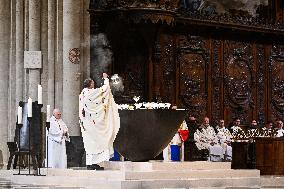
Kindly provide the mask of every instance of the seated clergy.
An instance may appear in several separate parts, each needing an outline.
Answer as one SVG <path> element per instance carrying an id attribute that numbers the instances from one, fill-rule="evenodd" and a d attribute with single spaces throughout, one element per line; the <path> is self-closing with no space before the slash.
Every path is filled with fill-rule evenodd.
<path id="1" fill-rule="evenodd" d="M 232 152 L 231 141 L 232 136 L 229 130 L 225 127 L 224 121 L 222 118 L 219 122 L 219 124 L 216 128 L 217 132 L 217 136 L 219 140 L 220 144 L 223 149 L 223 153 L 228 160 L 231 160 L 232 156 Z"/>
<path id="2" fill-rule="evenodd" d="M 69 138 L 68 129 L 66 125 L 61 118 L 61 113 L 59 109 L 54 109 L 53 114 L 53 115 L 50 119 L 50 127 L 48 133 L 48 151 L 47 149 L 48 155 L 48 167 L 55 168 L 67 168 L 67 161 L 66 148 L 65 141 L 69 141 Z"/>
<path id="3" fill-rule="evenodd" d="M 276 127 L 277 133 L 276 137 L 284 137 L 284 135 L 283 122 L 280 120 L 279 119 L 276 123 Z"/>
<path id="4" fill-rule="evenodd" d="M 209 118 L 205 116 L 203 124 L 199 127 L 199 128 L 194 134 L 194 139 L 196 143 L 195 143 L 198 149 L 201 150 L 207 149 L 209 152 L 209 160 L 214 161 L 221 161 L 223 157 L 223 149 L 219 144 L 219 142 L 216 134 L 214 130 L 214 128 L 209 125 Z"/>
<path id="5" fill-rule="evenodd" d="M 249 125 L 249 129 L 250 129 L 254 130 L 258 128 L 257 121 L 256 120 L 252 120 L 250 127 Z"/>
<path id="6" fill-rule="evenodd" d="M 239 118 L 235 118 L 234 121 L 233 127 L 232 125 L 230 128 L 229 127 L 231 133 L 234 135 L 235 134 L 242 130 L 240 126 L 241 121 L 240 120 Z"/>
<path id="7" fill-rule="evenodd" d="M 272 121 L 267 121 L 264 127 L 262 127 L 262 130 L 263 134 L 262 135 L 266 137 L 272 136 L 270 135 L 273 133 L 274 129 L 273 130 L 273 125 Z"/>

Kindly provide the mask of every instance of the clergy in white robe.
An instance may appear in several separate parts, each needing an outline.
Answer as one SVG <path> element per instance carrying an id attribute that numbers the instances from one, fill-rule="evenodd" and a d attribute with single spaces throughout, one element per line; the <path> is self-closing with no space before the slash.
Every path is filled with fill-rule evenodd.
<path id="1" fill-rule="evenodd" d="M 217 132 L 217 137 L 221 146 L 223 149 L 224 156 L 224 160 L 231 160 L 232 158 L 232 151 L 231 142 L 232 136 L 229 130 L 225 126 L 224 121 L 222 118 L 220 121 L 219 119 L 219 124 L 216 128 Z"/>
<path id="2" fill-rule="evenodd" d="M 104 81 L 104 85 L 99 88 L 94 88 L 94 81 L 89 79 L 84 82 L 85 87 L 82 91 L 79 97 L 79 113 L 81 130 L 83 138 L 84 145 L 86 153 L 86 166 L 96 166 L 90 169 L 97 169 L 97 164 L 98 164 L 104 161 L 108 161 L 114 154 L 113 143 L 119 130 L 120 126 L 120 119 L 118 111 L 118 107 L 113 98 L 110 87 L 108 78 L 106 74 L 103 75 Z"/>
<path id="3" fill-rule="evenodd" d="M 194 134 L 194 139 L 196 143 L 195 143 L 198 149 L 201 150 L 207 149 L 209 151 L 209 155 L 208 160 L 213 161 L 221 161 L 221 160 L 223 157 L 223 149 L 220 145 L 216 134 L 213 127 L 210 126 L 208 117 L 205 117 L 203 123 L 199 128 Z"/>
<path id="4" fill-rule="evenodd" d="M 277 133 L 276 137 L 284 137 L 284 135 L 283 122 L 280 120 L 278 120 L 276 124 Z"/>
<path id="5" fill-rule="evenodd" d="M 55 168 L 63 168 L 61 169 L 67 168 L 67 160 L 66 149 L 66 145 L 65 141 L 69 141 L 69 138 L 68 129 L 66 125 L 61 118 L 61 114 L 60 110 L 56 109 L 53 111 L 53 115 L 50 119 L 50 127 L 48 133 L 48 147 L 47 151 L 48 153 L 48 167 Z"/>

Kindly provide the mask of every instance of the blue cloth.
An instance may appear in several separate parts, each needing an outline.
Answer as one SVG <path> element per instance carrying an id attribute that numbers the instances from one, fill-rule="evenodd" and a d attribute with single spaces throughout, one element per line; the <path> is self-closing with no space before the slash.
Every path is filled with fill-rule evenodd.
<path id="1" fill-rule="evenodd" d="M 121 159 L 120 160 L 120 155 L 115 149 L 114 151 L 114 155 L 111 159 L 110 157 L 110 161 L 120 161 Z"/>
<path id="2" fill-rule="evenodd" d="M 180 146 L 178 145 L 171 145 L 171 160 L 174 161 L 180 161 Z"/>

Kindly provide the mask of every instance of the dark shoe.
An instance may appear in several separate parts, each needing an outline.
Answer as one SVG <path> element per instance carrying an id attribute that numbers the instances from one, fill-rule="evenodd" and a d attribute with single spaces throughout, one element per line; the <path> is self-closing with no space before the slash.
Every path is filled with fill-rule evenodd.
<path id="1" fill-rule="evenodd" d="M 94 170 L 92 165 L 87 165 L 87 170 Z"/>
<path id="2" fill-rule="evenodd" d="M 102 167 L 96 164 L 93 164 L 92 166 L 94 170 L 104 170 L 104 167 Z"/>

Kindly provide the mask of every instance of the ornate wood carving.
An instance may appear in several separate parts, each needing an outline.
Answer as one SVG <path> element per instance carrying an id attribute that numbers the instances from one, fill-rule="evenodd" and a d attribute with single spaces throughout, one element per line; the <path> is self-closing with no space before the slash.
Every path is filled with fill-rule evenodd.
<path id="1" fill-rule="evenodd" d="M 254 77 L 253 63 L 252 52 L 252 48 L 251 44 L 239 42 L 231 41 L 225 41 L 224 54 L 224 68 L 225 76 L 224 74 L 225 94 L 225 104 L 233 117 L 240 117 L 244 121 L 249 121 L 251 117 L 250 116 L 254 107 L 255 100 L 253 96 L 253 89 L 255 84 Z"/>
<path id="2" fill-rule="evenodd" d="M 175 97 L 175 89 L 176 91 L 175 84 L 175 78 L 176 74 L 175 69 L 175 64 L 174 47 L 175 49 L 173 37 L 169 35 L 162 35 L 162 39 L 163 43 L 162 42 L 163 48 L 161 60 L 161 70 L 162 82 L 161 80 L 162 86 L 162 100 L 163 102 L 167 102 L 174 103 Z"/>
<path id="3" fill-rule="evenodd" d="M 180 76 L 180 88 L 179 95 L 181 102 L 186 108 L 190 110 L 190 114 L 201 120 L 206 114 L 208 88 L 207 83 L 208 76 L 207 73 L 207 69 L 209 61 L 209 53 L 205 46 L 206 40 L 200 37 L 192 36 L 180 36 L 178 51 L 179 74 Z"/>
<path id="4" fill-rule="evenodd" d="M 140 96 L 145 100 L 149 100 L 175 103 L 190 110 L 191 114 L 201 120 L 205 115 L 212 117 L 214 122 L 223 117 L 228 121 L 235 117 L 239 117 L 247 123 L 256 118 L 261 125 L 268 119 L 283 119 L 284 107 L 284 70 L 284 46 L 274 46 L 271 51 L 271 57 L 268 51 L 273 41 L 278 45 L 284 42 L 284 24 L 272 23 L 256 17 L 255 18 L 237 14 L 210 15 L 190 9 L 176 9 L 179 1 L 131 0 L 97 0 L 90 1 L 91 27 L 91 34 L 106 33 L 111 40 L 111 44 L 107 49 L 113 52 L 112 73 L 118 73 L 123 79 L 125 86 L 125 91 L 120 96 L 122 100 L 117 103 L 133 102 L 133 96 Z M 91 69 L 93 73 L 97 66 L 92 64 Z M 95 56 L 90 57 L 95 60 Z"/>
<path id="5" fill-rule="evenodd" d="M 265 116 L 266 109 L 265 107 L 267 102 L 265 96 L 266 98 L 265 90 L 266 86 L 266 82 L 265 71 L 266 73 L 265 66 L 266 60 L 264 54 L 265 56 L 265 50 L 263 45 L 257 45 L 256 49 L 257 63 L 256 81 L 257 91 L 256 97 L 257 99 L 257 103 L 258 105 L 256 109 L 257 113 L 257 120 L 260 125 L 264 125 L 267 119 Z"/>
<path id="6" fill-rule="evenodd" d="M 220 63 L 220 56 L 219 58 L 221 41 L 219 40 L 213 40 L 213 56 L 212 75 L 212 91 L 213 95 L 212 114 L 213 123 L 214 122 L 218 123 L 216 122 L 220 119 L 222 119 L 222 115 L 221 111 L 222 111 L 220 95 L 221 95 L 222 91 L 221 90 L 222 79 Z"/>
<path id="7" fill-rule="evenodd" d="M 284 119 L 284 46 L 273 46 L 271 51 L 271 56 L 269 62 L 270 79 L 271 87 L 270 86 L 271 92 L 270 90 L 271 95 L 270 104 L 272 112 L 272 118 L 275 119 Z"/>
<path id="8" fill-rule="evenodd" d="M 158 35 L 154 45 L 153 50 L 153 66 L 154 78 L 153 76 L 154 89 L 153 94 L 154 92 L 153 99 L 155 101 L 159 101 L 163 100 L 161 98 L 160 88 L 161 84 L 160 75 L 160 67 L 162 52 L 161 47 L 162 49 L 160 42 L 161 44 L 160 39 Z"/>
<path id="9" fill-rule="evenodd" d="M 197 11 L 190 11 L 186 9 L 179 9 L 178 13 L 180 16 L 176 18 L 176 22 L 181 23 L 179 22 L 186 23 L 191 23 L 191 22 L 197 25 L 203 25 L 217 27 L 231 29 L 246 31 L 255 31 L 255 32 L 264 34 L 265 33 L 276 33 L 280 35 L 282 35 L 284 30 L 284 24 L 279 23 L 271 22 L 271 20 L 266 20 L 262 17 L 254 17 L 247 15 L 238 13 L 234 14 L 233 13 L 215 14 L 209 14 L 205 12 Z"/>
<path id="10" fill-rule="evenodd" d="M 117 73 L 122 79 L 124 87 L 123 93 L 118 93 L 114 95 L 118 103 L 134 103 L 133 96 L 140 96 L 141 101 L 147 100 L 146 89 L 147 77 L 147 72 L 146 72 L 148 60 L 148 49 L 143 37 L 139 33 L 137 30 L 130 31 L 126 29 L 125 33 L 117 38 L 113 39 L 114 59 L 115 61 L 113 67 L 113 73 Z"/>
<path id="11" fill-rule="evenodd" d="M 102 12 L 107 13 L 116 14 L 115 18 L 122 18 L 127 20 L 131 20 L 135 23 L 146 22 L 150 21 L 153 23 L 164 22 L 168 24 L 168 25 L 172 25 L 174 22 L 176 12 L 174 11 L 179 7 L 180 0 L 165 0 L 161 1 L 151 0 L 90 0 L 90 9 L 89 11 L 101 16 Z"/>
<path id="12" fill-rule="evenodd" d="M 174 10 L 177 9 L 180 3 L 180 0 L 165 0 L 161 1 L 155 0 L 90 0 L 90 8 L 97 9 L 102 9 L 121 8 L 150 8 L 170 10 Z"/>

